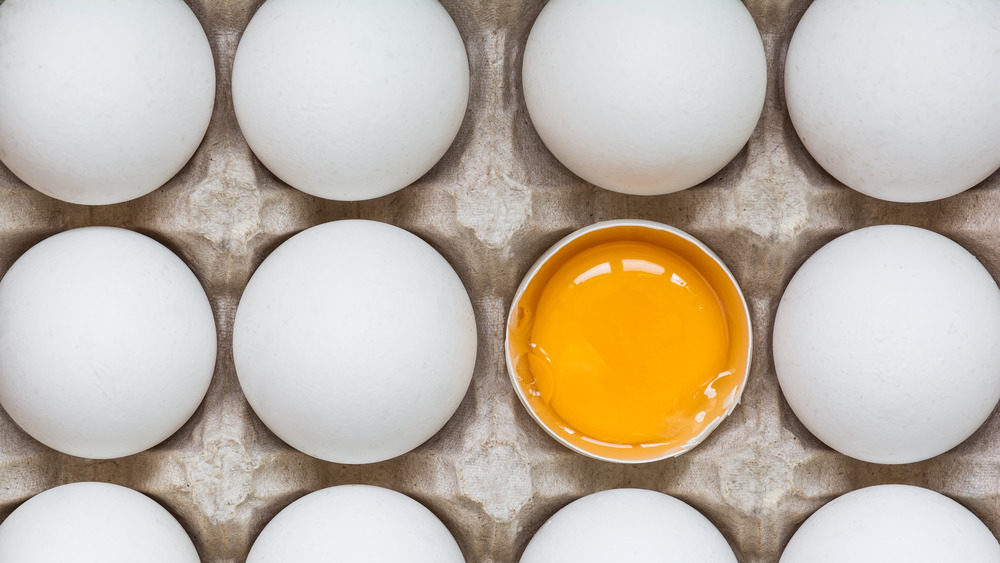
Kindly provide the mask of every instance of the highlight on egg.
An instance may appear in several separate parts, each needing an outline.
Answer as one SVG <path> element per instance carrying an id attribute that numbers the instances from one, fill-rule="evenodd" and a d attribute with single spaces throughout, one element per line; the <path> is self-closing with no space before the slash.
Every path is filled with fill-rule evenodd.
<path id="1" fill-rule="evenodd" d="M 516 292 L 508 319 L 505 345 L 508 369 L 515 391 L 533 418 L 558 441 L 577 452 L 602 460 L 632 463 L 654 461 L 681 454 L 699 444 L 733 411 L 745 387 L 751 356 L 751 328 L 748 310 L 737 282 L 719 258 L 695 238 L 672 227 L 648 221 L 624 220 L 598 223 L 572 233 L 548 250 L 529 271 Z"/>
<path id="2" fill-rule="evenodd" d="M 387 460 L 414 449 L 437 433 L 457 410 L 470 384 L 477 354 L 477 329 L 471 301 L 461 281 L 444 257 L 420 238 L 395 226 L 368 220 L 341 220 L 320 225 L 296 234 L 273 251 L 255 271 L 240 300 L 233 330 L 234 361 L 240 384 L 253 410 L 270 430 L 291 446 L 311 456 L 338 463 L 361 464 Z"/>
<path id="3" fill-rule="evenodd" d="M 150 193 L 173 178 L 193 156 L 207 131 L 215 100 L 215 66 L 210 44 L 196 16 L 183 0 L 145 0 L 137 3 L 112 0 L 6 0 L 0 4 L 0 161 L 25 183 L 50 197 L 76 204 L 101 205 L 124 202 Z"/>
<path id="4" fill-rule="evenodd" d="M 847 186 L 872 197 L 895 202 L 925 202 L 953 196 L 976 185 L 1000 167 L 1000 4 L 994 0 L 882 0 L 871 2 L 852 0 L 814 0 L 803 15 L 788 46 L 784 75 L 785 97 L 793 126 L 811 156 L 831 175 Z"/>
<path id="5" fill-rule="evenodd" d="M 625 194 L 660 195 L 687 189 L 708 179 L 728 164 L 748 142 L 761 114 L 766 93 L 767 65 L 761 36 L 746 6 L 738 0 L 622 0 L 611 2 L 580 0 L 550 0 L 539 13 L 524 48 L 522 77 L 525 101 L 533 126 L 549 151 L 574 174 L 600 187 Z"/>
<path id="6" fill-rule="evenodd" d="M 214 374 L 217 345 L 216 327 L 210 303 L 198 279 L 181 259 L 155 240 L 130 230 L 107 227 L 86 227 L 59 233 L 38 243 L 18 258 L 0 281 L 0 404 L 13 421 L 36 440 L 60 452 L 84 458 L 107 459 L 131 455 L 155 446 L 179 430 L 201 404 Z"/>
<path id="7" fill-rule="evenodd" d="M 946 237 L 914 226 L 882 225 L 860 229 L 841 236 L 822 247 L 799 268 L 785 290 L 778 307 L 773 330 L 773 354 L 776 373 L 783 394 L 795 415 L 816 437 L 839 452 L 864 461 L 887 464 L 911 463 L 937 456 L 960 444 L 982 425 L 1000 400 L 1000 289 L 988 271 L 970 252 Z"/>
<path id="8" fill-rule="evenodd" d="M 780 563 L 882 563 L 888 561 L 904 561 L 912 563 L 967 562 L 984 563 L 1000 563 L 1000 545 L 987 526 L 962 505 L 939 493 L 919 487 L 904 485 L 878 485 L 847 493 L 826 504 L 809 517 L 792 536 L 780 559 Z"/>
<path id="9" fill-rule="evenodd" d="M 145 495 L 118 485 L 94 482 L 81 482 L 59 486 L 45 491 L 29 499 L 13 511 L 0 525 L 0 561 L 15 563 L 117 562 L 174 563 L 200 563 L 200 558 L 191 540 L 180 524 L 167 510 Z"/>
<path id="10" fill-rule="evenodd" d="M 533 536 L 520 559 L 520 563 L 605 563 L 613 560 L 634 563 L 658 563 L 664 561 L 675 561 L 687 563 L 736 563 L 736 557 L 722 533 L 696 509 L 675 498 L 655 491 L 639 489 L 613 489 L 592 494 L 572 502 L 555 513 Z"/>
<path id="11" fill-rule="evenodd" d="M 234 107 L 241 131 L 251 149 L 269 171 L 294 188 L 320 198 L 355 201 L 375 198 L 400 190 L 424 175 L 442 158 L 454 140 L 463 121 L 469 99 L 469 65 L 464 43 L 453 20 L 437 0 L 267 0 L 258 10 L 241 37 L 234 63 L 232 81 Z"/>
<path id="12" fill-rule="evenodd" d="M 395 563 L 403 561 L 415 563 L 466 563 L 462 552 L 454 538 L 445 526 L 432 512 L 410 497 L 385 488 L 362 485 L 342 485 L 316 491 L 297 500 L 278 513 L 265 527 L 253 544 L 246 563 L 353 561 L 369 563 Z"/>

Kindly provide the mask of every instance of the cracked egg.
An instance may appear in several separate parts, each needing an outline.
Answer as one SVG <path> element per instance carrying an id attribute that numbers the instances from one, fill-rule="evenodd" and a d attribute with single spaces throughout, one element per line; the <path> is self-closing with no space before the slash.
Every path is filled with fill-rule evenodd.
<path id="1" fill-rule="evenodd" d="M 625 220 L 599 223 L 574 232 L 546 252 L 529 271 L 515 295 L 508 320 L 506 342 L 508 369 L 517 394 L 534 419 L 559 442 L 582 454 L 607 461 L 635 463 L 656 461 L 684 453 L 705 439 L 737 405 L 745 385 L 751 358 L 751 328 L 747 306 L 738 284 L 721 260 L 703 244 L 680 230 L 654 222 Z"/>

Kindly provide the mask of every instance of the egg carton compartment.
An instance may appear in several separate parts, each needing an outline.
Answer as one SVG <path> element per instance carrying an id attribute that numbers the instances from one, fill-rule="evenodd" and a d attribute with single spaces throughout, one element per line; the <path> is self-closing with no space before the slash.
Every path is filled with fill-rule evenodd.
<path id="1" fill-rule="evenodd" d="M 898 205 L 869 198 L 842 186 L 815 163 L 798 140 L 784 105 L 782 82 L 784 51 L 809 0 L 746 0 L 761 33 L 768 58 L 768 91 L 762 118 L 746 148 L 718 174 L 694 189 L 657 197 L 627 196 L 596 188 L 570 173 L 546 150 L 531 125 L 521 92 L 520 71 L 525 41 L 544 0 L 442 0 L 466 41 L 472 78 L 469 110 L 454 145 L 435 168 L 409 188 L 373 201 L 347 203 L 322 200 L 294 190 L 275 178 L 250 152 L 236 124 L 229 79 L 238 40 L 261 0 L 188 0 L 210 38 L 218 73 L 216 106 L 208 134 L 190 163 L 169 184 L 142 198 L 117 205 L 90 207 L 62 203 L 36 192 L 0 166 L 0 273 L 35 243 L 56 232 L 89 225 L 111 225 L 136 230 L 165 244 L 190 266 L 209 293 L 219 333 L 219 355 L 209 395 L 190 421 L 167 441 L 143 453 L 115 460 L 85 460 L 58 453 L 29 438 L 0 410 L 0 520 L 36 493 L 64 483 L 91 480 L 119 483 L 150 495 L 174 514 L 189 533 L 205 563 L 242 563 L 264 524 L 295 499 L 326 486 L 361 483 L 384 486 L 414 497 L 444 521 L 471 563 L 514 563 L 536 530 L 562 506 L 589 493 L 620 486 L 655 489 L 689 502 L 719 527 L 742 563 L 775 562 L 797 525 L 827 501 L 851 490 L 880 483 L 904 483 L 932 488 L 961 502 L 1000 535 L 1000 417 L 995 413 L 974 436 L 950 452 L 922 463 L 886 467 L 853 460 L 825 447 L 798 422 L 782 398 L 771 359 L 770 340 L 776 308 L 786 283 L 810 254 L 838 235 L 870 224 L 900 223 L 925 227 L 954 239 L 978 257 L 995 278 L 1000 274 L 1000 175 L 995 174 L 974 189 L 940 202 Z M 549 438 L 521 406 L 508 379 L 502 348 L 507 312 L 518 284 L 536 258 L 564 235 L 597 221 L 624 218 L 654 220 L 683 229 L 708 244 L 729 266 L 748 299 L 754 331 L 754 363 L 741 405 L 702 445 L 679 457 L 643 465 L 618 465 L 578 456 Z M 255 267 L 281 242 L 312 225 L 345 218 L 365 218 L 394 224 L 417 234 L 441 252 L 457 271 L 472 298 L 479 330 L 478 358 L 472 385 L 456 415 L 435 437 L 410 453 L 382 463 L 352 466 L 322 462 L 291 449 L 264 427 L 242 396 L 231 353 L 233 319 L 240 296 Z"/>

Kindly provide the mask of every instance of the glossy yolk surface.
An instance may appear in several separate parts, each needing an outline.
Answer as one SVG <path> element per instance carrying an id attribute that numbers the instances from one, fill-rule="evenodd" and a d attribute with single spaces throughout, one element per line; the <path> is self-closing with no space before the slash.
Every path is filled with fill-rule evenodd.
<path id="1" fill-rule="evenodd" d="M 572 428 L 597 440 L 615 444 L 661 443 L 684 438 L 715 417 L 710 406 L 722 402 L 713 385 L 729 375 L 729 337 L 725 312 L 719 298 L 698 270 L 683 258 L 659 246 L 639 241 L 616 241 L 588 248 L 563 264 L 546 283 L 533 313 L 527 353 L 529 366 L 542 400 Z"/>

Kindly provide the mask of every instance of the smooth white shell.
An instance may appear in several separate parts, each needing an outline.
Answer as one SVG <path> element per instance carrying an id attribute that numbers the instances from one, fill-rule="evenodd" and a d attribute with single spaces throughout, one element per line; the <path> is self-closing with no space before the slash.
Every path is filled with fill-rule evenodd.
<path id="1" fill-rule="evenodd" d="M 833 176 L 856 191 L 887 201 L 920 202 L 949 197 L 976 185 L 1000 167 L 1000 2 L 989 0 L 815 0 L 804 14 L 790 42 L 785 67 L 785 95 L 792 122 L 809 153 Z"/>
<path id="2" fill-rule="evenodd" d="M 800 421 L 823 442 L 842 453 L 869 462 L 893 464 L 915 462 L 941 454 L 962 442 L 987 419 L 1000 398 L 1000 290 L 986 269 L 970 253 L 946 237 L 915 227 L 893 225 L 864 228 L 837 238 L 811 256 L 793 277 L 782 297 L 776 315 L 773 339 L 774 365 L 783 394 Z"/>
<path id="3" fill-rule="evenodd" d="M 128 230 L 105 227 L 89 227 L 62 232 L 35 245 L 15 262 L 0 282 L 0 405 L 23 430 L 44 444 L 65 453 L 86 458 L 115 458 L 134 454 L 158 444 L 178 430 L 194 413 L 208 389 L 214 370 L 217 345 L 214 318 L 207 296 L 191 270 L 166 247 L 147 237 Z"/>
<path id="4" fill-rule="evenodd" d="M 267 0 L 256 13 L 242 37 L 233 67 L 233 97 L 240 128 L 254 153 L 270 171 L 294 188 L 319 197 L 340 200 L 365 200 L 385 195 L 409 185 L 431 169 L 450 147 L 463 120 L 469 97 L 469 65 L 463 41 L 448 13 L 436 0 Z"/>
<path id="5" fill-rule="evenodd" d="M 609 2 L 586 0 L 550 0 L 542 10 L 532 28 L 524 51 L 523 90 L 531 119 L 544 144 L 567 168 L 587 181 L 607 189 L 630 194 L 655 195 L 684 190 L 711 177 L 735 157 L 749 139 L 761 114 L 766 90 L 766 62 L 761 37 L 747 8 L 739 0 L 624 0 Z"/>
<path id="6" fill-rule="evenodd" d="M 198 553 L 185 531 L 166 509 L 141 493 L 117 485 L 93 482 L 81 482 L 55 487 L 33 497 L 20 506 L 0 524 L 0 561 L 14 563 L 200 563 Z"/>
<path id="7" fill-rule="evenodd" d="M 0 7 L 0 160 L 22 180 L 46 195 L 69 202 L 90 205 L 118 203 L 145 195 L 167 182 L 188 162 L 204 137 L 215 103 L 215 69 L 211 49 L 204 31 L 194 14 L 182 0 L 5 0 Z"/>
<path id="8" fill-rule="evenodd" d="M 296 449 L 323 460 L 353 464 L 377 462 L 403 454 L 429 439 L 447 422 L 462 401 L 470 383 L 476 359 L 477 337 L 473 308 L 460 279 L 444 258 L 425 242 L 403 229 L 374 221 L 346 220 L 319 225 L 297 234 L 277 248 L 254 273 L 240 301 L 234 328 L 234 360 L 242 389 L 257 415 L 277 436 Z"/>
<path id="9" fill-rule="evenodd" d="M 251 548 L 247 563 L 314 563 L 330 561 L 377 563 L 465 563 L 462 552 L 450 532 L 433 513 L 416 501 L 400 493 L 379 487 L 359 485 L 344 485 L 320 490 L 302 497 L 284 509 L 268 523 Z"/>
<path id="10" fill-rule="evenodd" d="M 654 491 L 638 489 L 613 489 L 592 494 L 577 500 L 562 508 L 545 523 L 534 536 L 523 553 L 519 563 L 605 563 L 611 561 L 638 563 L 656 563 L 667 561 L 690 563 L 736 563 L 736 558 L 725 538 L 713 524 L 695 509 L 680 500 Z"/>
<path id="11" fill-rule="evenodd" d="M 934 491 L 907 485 L 879 485 L 848 493 L 823 506 L 803 523 L 790 540 L 780 559 L 780 563 L 882 563 L 890 561 L 913 563 L 940 563 L 945 562 L 1000 563 L 1000 545 L 986 526 L 975 515 L 958 503 Z"/>

